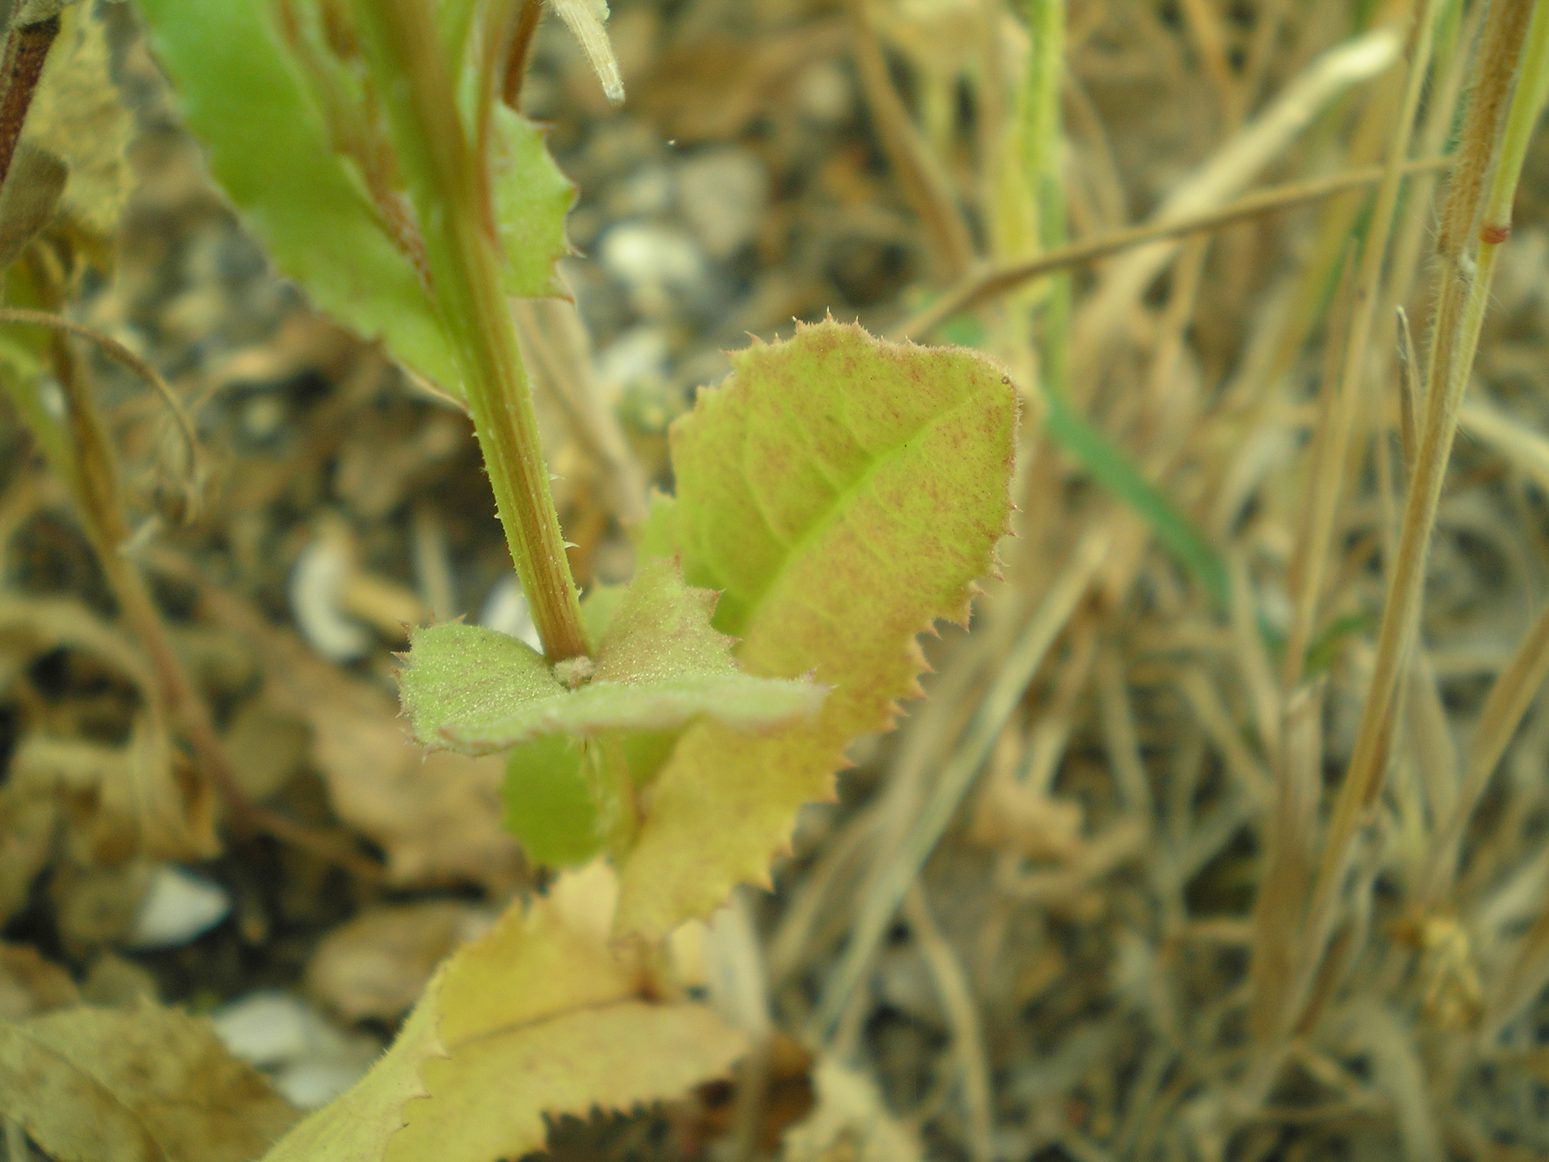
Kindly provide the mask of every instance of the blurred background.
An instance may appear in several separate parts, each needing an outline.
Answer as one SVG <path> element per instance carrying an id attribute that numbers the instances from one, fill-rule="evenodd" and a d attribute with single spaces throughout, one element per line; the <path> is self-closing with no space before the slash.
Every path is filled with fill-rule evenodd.
<path id="1" fill-rule="evenodd" d="M 1546 361 L 1549 170 L 1538 140 L 1529 149 L 1430 546 L 1421 613 L 1384 722 L 1362 726 L 1423 412 L 1441 191 L 1459 140 L 1483 4 L 1369 0 L 615 0 L 608 26 L 628 96 L 615 108 L 563 24 L 545 20 L 520 97 L 579 191 L 563 275 L 575 298 L 517 308 L 564 527 L 581 585 L 626 578 L 648 487 L 669 488 L 667 425 L 730 368 L 725 353 L 830 314 L 888 339 L 971 345 L 1003 363 L 1024 397 L 1017 528 L 965 631 L 926 640 L 934 672 L 895 733 L 857 745 L 837 803 L 807 808 L 771 893 L 741 893 L 706 937 L 704 988 L 762 1039 L 738 1078 L 674 1109 L 556 1127 L 557 1158 L 1530 1159 L 1549 1156 L 1549 722 L 1539 706 L 1549 554 Z M 215 192 L 127 5 L 101 5 L 110 100 L 75 104 L 75 132 L 107 153 L 97 195 L 113 213 L 77 223 L 52 252 L 70 274 L 69 313 L 159 368 L 193 419 L 203 455 L 194 474 L 163 405 L 124 369 L 83 348 L 120 461 L 135 558 L 248 798 L 271 814 L 217 846 L 182 755 L 157 752 L 143 691 L 154 678 L 60 483 L 6 403 L 0 409 L 0 1015 L 151 997 L 213 1015 L 225 1041 L 307 1107 L 350 1085 L 378 1054 L 442 957 L 543 876 L 500 829 L 500 761 L 418 753 L 397 717 L 393 657 L 406 625 L 459 616 L 521 633 L 525 616 L 466 419 L 307 306 Z M 150 784 L 176 802 L 177 826 L 114 786 Z"/>

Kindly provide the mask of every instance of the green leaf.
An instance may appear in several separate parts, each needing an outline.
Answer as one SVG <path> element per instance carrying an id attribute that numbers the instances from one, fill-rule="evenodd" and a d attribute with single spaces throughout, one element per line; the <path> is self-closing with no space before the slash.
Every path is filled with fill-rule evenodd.
<path id="1" fill-rule="evenodd" d="M 623 855 L 632 839 L 636 823 L 633 791 L 651 781 L 670 755 L 680 733 L 676 731 L 640 731 L 596 741 L 578 740 L 560 734 L 521 744 L 509 753 L 503 791 L 506 828 L 521 842 L 529 861 L 548 867 L 563 868 L 581 866 L 606 849 Z M 621 757 L 629 782 L 623 782 L 609 762 Z M 616 742 L 617 749 L 610 754 L 609 747 Z"/>
<path id="2" fill-rule="evenodd" d="M 1052 441 L 1076 458 L 1098 482 L 1137 513 L 1167 550 L 1193 574 L 1218 610 L 1227 612 L 1231 600 L 1227 566 L 1201 531 L 1167 497 L 1143 477 L 1125 453 L 1067 403 L 1055 396 L 1046 397 L 1045 426 Z"/>
<path id="3" fill-rule="evenodd" d="M 507 296 L 532 298 L 567 295 L 556 271 L 556 261 L 571 251 L 565 237 L 565 218 L 575 200 L 576 188 L 556 165 L 545 143 L 545 131 L 498 102 L 492 111 L 489 168 L 496 223 L 504 259 L 501 269 L 501 285 Z"/>
<path id="4" fill-rule="evenodd" d="M 468 747 L 461 744 L 460 734 L 471 722 L 476 728 L 549 704 L 556 705 L 567 691 L 541 655 L 517 638 L 486 628 L 456 623 L 412 630 L 406 668 L 400 674 L 402 699 L 416 737 L 428 748 L 457 750 L 466 753 L 487 753 L 503 748 L 499 745 Z M 508 737 L 503 745 L 510 746 L 549 730 Z"/>
<path id="5" fill-rule="evenodd" d="M 474 754 L 496 752 L 548 734 L 594 737 L 605 733 L 670 729 L 707 715 L 739 731 L 766 728 L 817 712 L 825 691 L 805 680 L 751 676 L 740 672 L 731 654 L 731 641 L 709 627 L 714 594 L 685 587 L 675 564 L 657 560 L 640 571 L 620 601 L 599 644 L 594 672 L 571 689 L 532 648 L 506 635 L 474 626 L 451 624 L 415 630 L 401 682 L 404 702 L 417 737 L 427 746 Z"/>
<path id="6" fill-rule="evenodd" d="M 265 244 L 279 268 L 300 282 L 320 307 L 365 337 L 381 337 L 392 355 L 446 391 L 461 396 L 461 381 L 450 343 L 413 263 L 388 235 L 359 171 L 334 148 L 320 105 L 274 24 L 272 3 L 189 4 L 180 0 L 146 0 L 140 5 L 154 50 L 180 92 L 188 124 L 206 145 L 213 174 Z"/>
<path id="7" fill-rule="evenodd" d="M 556 735 L 528 742 L 510 751 L 503 791 L 506 827 L 521 843 L 530 861 L 549 867 L 571 867 L 585 863 L 602 850 L 606 842 L 600 808 L 583 768 L 585 743 L 564 735 Z"/>
<path id="8" fill-rule="evenodd" d="M 670 442 L 678 485 L 676 501 L 657 505 L 641 541 L 642 553 L 680 553 L 687 582 L 723 590 L 715 625 L 743 638 L 737 657 L 746 672 L 779 678 L 809 673 L 833 689 L 817 719 L 752 739 L 707 721 L 688 728 L 654 784 L 636 844 L 624 864 L 618 931 L 655 938 L 717 906 L 738 882 L 766 883 L 771 855 L 787 844 L 800 805 L 829 797 L 848 742 L 891 725 L 899 699 L 916 695 L 924 661 L 914 637 L 936 618 L 966 619 L 975 579 L 991 569 L 995 543 L 1007 529 L 1017 406 L 1015 392 L 998 367 L 972 352 L 889 345 L 832 321 L 800 329 L 790 343 L 756 346 L 735 356 L 733 377 L 721 390 L 702 393 L 693 412 L 673 425 Z"/>

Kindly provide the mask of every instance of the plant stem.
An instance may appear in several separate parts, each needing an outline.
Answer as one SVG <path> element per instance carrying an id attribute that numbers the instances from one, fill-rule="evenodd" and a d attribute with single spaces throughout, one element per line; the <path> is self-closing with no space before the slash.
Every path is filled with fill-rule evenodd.
<path id="1" fill-rule="evenodd" d="M 60 18 L 56 15 L 40 21 L 12 28 L 6 36 L 0 86 L 4 87 L 0 95 L 0 187 L 6 180 L 33 96 L 42 74 L 49 50 L 59 31 Z"/>
<path id="2" fill-rule="evenodd" d="M 158 730 L 170 722 L 190 745 L 197 760 L 195 770 L 222 797 L 234 830 L 263 832 L 341 866 L 371 883 L 382 879 L 380 868 L 352 847 L 251 801 L 243 790 L 234 765 L 198 691 L 189 678 L 140 568 L 123 552 L 132 535 L 128 515 L 123 505 L 120 467 L 108 429 L 97 406 L 83 364 L 66 343 L 67 334 L 84 336 L 149 378 L 168 401 L 175 399 L 158 374 L 124 348 L 86 329 L 41 312 L 7 310 L 0 314 L 0 322 L 49 326 L 56 333 L 52 351 L 55 375 L 64 393 L 71 441 L 63 447 L 67 453 L 51 465 L 68 483 L 85 532 L 129 627 L 149 658 L 153 679 L 144 692 Z M 217 850 L 195 847 L 205 840 L 191 815 L 184 841 L 191 846 L 184 854 L 210 856 Z M 184 435 L 193 440 L 190 425 Z"/>
<path id="3" fill-rule="evenodd" d="M 548 658 L 554 662 L 589 653 L 579 614 L 579 604 L 542 456 L 530 388 L 496 265 L 499 246 L 488 215 L 484 179 L 457 112 L 453 83 L 440 54 L 426 49 L 437 42 L 429 8 L 419 0 L 355 0 L 357 18 L 389 120 L 395 147 L 417 210 L 429 262 L 433 299 L 457 346 L 467 400 L 507 541 Z"/>
<path id="4" fill-rule="evenodd" d="M 1378 643 L 1376 660 L 1355 748 L 1334 806 L 1309 910 L 1310 945 L 1320 953 L 1326 946 L 1352 840 L 1366 811 L 1372 806 L 1384 785 L 1399 681 L 1418 624 L 1427 555 L 1462 400 L 1470 374 L 1501 236 L 1484 228 L 1507 225 L 1509 202 L 1521 168 L 1527 131 L 1504 132 L 1508 109 L 1513 127 L 1536 116 L 1542 74 L 1549 65 L 1541 41 L 1535 39 L 1532 52 L 1523 53 L 1534 5 L 1526 0 L 1502 0 L 1490 8 L 1480 44 L 1476 47 L 1472 95 L 1437 243 L 1441 284 L 1432 330 L 1424 404 L 1426 409 Z M 1495 164 L 1492 190 L 1487 198 L 1485 182 L 1503 139 L 1511 145 Z M 1513 100 L 1513 83 L 1525 54 L 1528 67 Z"/>

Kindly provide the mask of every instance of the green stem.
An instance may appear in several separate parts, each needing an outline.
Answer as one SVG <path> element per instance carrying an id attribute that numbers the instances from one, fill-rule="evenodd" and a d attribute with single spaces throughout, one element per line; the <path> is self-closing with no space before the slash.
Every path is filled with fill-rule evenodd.
<path id="1" fill-rule="evenodd" d="M 467 401 L 510 550 L 549 660 L 558 661 L 589 653 L 578 601 L 542 455 L 531 392 L 495 262 L 499 247 L 491 226 L 484 180 L 457 111 L 453 83 L 441 54 L 426 49 L 437 43 L 429 7 L 420 0 L 356 0 L 355 11 L 389 120 L 393 141 L 417 210 L 428 261 L 434 301 L 457 346 Z"/>

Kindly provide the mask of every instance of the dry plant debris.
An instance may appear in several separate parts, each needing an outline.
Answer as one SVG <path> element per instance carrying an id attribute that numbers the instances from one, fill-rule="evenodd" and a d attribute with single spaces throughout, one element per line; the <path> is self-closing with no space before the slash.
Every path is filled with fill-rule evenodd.
<path id="1" fill-rule="evenodd" d="M 807 810 L 770 894 L 747 893 L 713 920 L 695 964 L 618 959 L 606 939 L 605 878 L 550 881 L 501 827 L 501 759 L 420 753 L 396 711 L 391 655 L 405 621 L 478 619 L 509 570 L 463 418 L 301 301 L 213 191 L 126 5 L 80 3 L 52 52 L 70 79 L 41 87 L 0 205 L 0 254 L 26 275 L 6 304 L 54 310 L 112 336 L 163 374 L 198 429 L 197 464 L 161 401 L 79 339 L 0 324 L 0 378 L 37 384 L 56 418 L 83 391 L 118 462 L 113 509 L 83 510 L 71 454 L 28 432 L 13 392 L 0 409 L 0 1158 L 256 1158 L 301 1116 L 225 1053 L 196 1013 L 279 989 L 308 995 L 342 1028 L 379 1041 L 425 995 L 361 1097 L 417 1126 L 393 1144 L 385 1111 L 376 1158 L 459 1122 L 438 1103 L 508 1092 L 511 1058 L 476 1060 L 479 1038 L 532 1039 L 505 1143 L 548 1144 L 556 1158 L 1531 1158 L 1549 1154 L 1549 795 L 1548 657 L 1548 148 L 1534 135 L 1504 229 L 1483 165 L 1476 196 L 1443 178 L 1461 150 L 1494 151 L 1499 133 L 1472 94 L 1511 99 L 1512 16 L 1544 5 L 1448 2 L 1003 0 L 632 0 L 601 8 L 578 0 L 565 13 L 611 39 L 626 104 L 554 20 L 538 30 L 521 96 L 580 192 L 564 274 L 579 305 L 537 304 L 519 319 L 564 525 L 583 586 L 624 577 L 648 482 L 663 482 L 666 426 L 744 343 L 832 313 L 890 339 L 941 337 L 991 353 L 1025 390 L 1016 529 L 971 628 L 928 643 L 927 693 L 892 735 L 853 751 L 837 804 Z M 194 866 L 230 898 L 229 918 L 181 947 L 129 950 L 140 909 L 166 863 Z M 1476 360 L 1436 351 L 1436 222 L 1448 198 L 1445 271 L 1496 265 Z M 566 932 L 563 963 L 528 966 L 530 989 L 428 1028 L 446 977 L 515 961 L 536 929 Z M 722 1087 L 611 1118 L 540 1090 L 545 1064 L 564 1052 L 650 1103 L 741 1057 Z M 1437 450 L 1426 408 L 1467 386 L 1423 558 L 1400 555 L 1415 465 Z M 349 640 L 335 650 L 297 609 L 308 551 L 325 543 L 349 566 L 320 597 Z M 1220 567 L 1214 593 L 1169 539 L 1167 515 L 1181 515 Z M 578 996 L 629 1021 L 632 1041 L 610 1042 L 571 1007 Z M 279 1156 L 306 1157 L 336 1124 L 315 1114 Z M 1380 628 L 1405 569 L 1416 608 Z M 145 603 L 125 601 L 123 561 L 144 579 Z"/>

